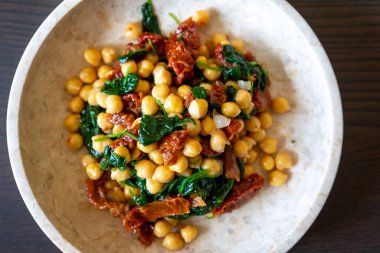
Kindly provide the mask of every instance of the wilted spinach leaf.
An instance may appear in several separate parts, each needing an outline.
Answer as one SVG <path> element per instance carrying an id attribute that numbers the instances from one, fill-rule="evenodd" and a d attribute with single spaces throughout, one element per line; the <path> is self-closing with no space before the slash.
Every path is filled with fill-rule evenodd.
<path id="1" fill-rule="evenodd" d="M 111 146 L 107 146 L 104 151 L 104 157 L 101 163 L 101 169 L 104 171 L 106 171 L 112 168 L 112 167 L 116 167 L 120 169 L 121 170 L 125 170 L 126 166 L 126 163 L 129 162 L 126 158 L 120 156 L 115 153 Z"/>
<path id="2" fill-rule="evenodd" d="M 80 128 L 81 135 L 83 136 L 85 146 L 86 146 L 90 154 L 97 158 L 101 158 L 104 155 L 94 150 L 92 146 L 92 137 L 96 135 L 103 134 L 102 130 L 98 127 L 97 122 L 97 117 L 100 112 L 104 111 L 101 107 L 97 106 L 92 106 L 88 104 L 85 108 L 81 113 Z"/>
<path id="3" fill-rule="evenodd" d="M 154 12 L 152 2 L 151 0 L 147 0 L 147 2 L 143 4 L 142 9 L 141 7 L 142 17 L 142 23 L 143 31 L 146 32 L 160 34 L 161 36 L 161 33 L 158 22 L 158 19 Z"/>
<path id="4" fill-rule="evenodd" d="M 205 88 L 198 86 L 196 86 L 191 89 L 191 92 L 196 98 L 201 99 L 206 99 L 207 97 L 207 93 L 205 89 Z"/>
<path id="5" fill-rule="evenodd" d="M 235 101 L 235 97 L 237 92 L 237 88 L 236 90 L 233 86 L 227 86 L 225 90 L 225 91 L 227 95 L 227 100 L 230 101 Z"/>
<path id="6" fill-rule="evenodd" d="M 242 180 L 244 176 L 245 167 L 244 162 L 242 159 L 237 159 L 237 164 L 240 171 L 240 179 Z"/>
<path id="7" fill-rule="evenodd" d="M 148 50 L 144 48 L 143 49 L 139 49 L 134 51 L 132 51 L 125 55 L 119 56 L 118 59 L 120 63 L 125 63 L 130 60 L 137 60 L 142 58 L 146 56 L 148 52 Z"/>
<path id="8" fill-rule="evenodd" d="M 139 80 L 138 74 L 132 73 L 130 75 L 129 73 L 126 77 L 118 78 L 114 78 L 116 79 L 106 81 L 106 82 L 102 90 L 103 93 L 111 95 L 122 95 L 127 94 L 133 91 L 137 85 Z"/>

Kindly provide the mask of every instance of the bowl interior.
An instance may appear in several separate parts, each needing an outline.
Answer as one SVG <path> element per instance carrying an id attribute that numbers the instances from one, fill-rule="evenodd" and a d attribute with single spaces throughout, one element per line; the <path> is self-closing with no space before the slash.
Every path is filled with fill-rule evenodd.
<path id="1" fill-rule="evenodd" d="M 284 116 L 274 115 L 274 127 L 267 135 L 280 138 L 280 148 L 292 151 L 297 162 L 292 170 L 289 182 L 281 188 L 265 187 L 252 201 L 230 214 L 226 214 L 213 220 L 195 217 L 192 221 L 200 226 L 199 238 L 184 248 L 183 252 L 271 252 L 284 251 L 293 245 L 306 230 L 318 213 L 330 189 L 325 182 L 332 182 L 337 168 L 330 162 L 338 160 L 341 140 L 335 134 L 336 113 L 333 108 L 340 107 L 338 99 L 331 95 L 330 86 L 334 77 L 329 76 L 329 62 L 324 62 L 314 51 L 319 44 L 310 43 L 312 34 L 305 34 L 288 14 L 282 10 L 287 7 L 280 1 L 231 1 L 227 0 L 213 1 L 190 0 L 186 1 L 155 0 L 154 4 L 162 27 L 166 35 L 177 26 L 167 13 L 174 12 L 181 20 L 190 16 L 198 9 L 208 9 L 211 13 L 210 25 L 203 29 L 204 38 L 217 31 L 228 33 L 231 38 L 243 39 L 257 57 L 258 61 L 268 69 L 272 81 L 271 94 L 285 96 L 291 101 L 292 111 Z M 65 93 L 64 84 L 69 77 L 75 76 L 86 64 L 82 57 L 84 49 L 90 46 L 100 47 L 111 44 L 121 49 L 127 42 L 123 35 L 126 23 L 141 20 L 139 8 L 143 1 L 109 0 L 83 0 L 74 8 L 53 28 L 37 53 L 28 72 L 21 99 L 19 114 L 19 140 L 23 164 L 31 189 L 43 211 L 53 225 L 65 239 L 77 249 L 84 252 L 140 252 L 143 248 L 134 236 L 124 231 L 120 219 L 113 219 L 108 212 L 95 209 L 88 203 L 84 188 L 85 171 L 80 166 L 79 159 L 84 150 L 78 153 L 70 152 L 64 143 L 68 133 L 62 125 L 64 116 L 68 114 L 66 109 L 69 96 Z M 163 252 L 159 239 L 146 252 Z"/>

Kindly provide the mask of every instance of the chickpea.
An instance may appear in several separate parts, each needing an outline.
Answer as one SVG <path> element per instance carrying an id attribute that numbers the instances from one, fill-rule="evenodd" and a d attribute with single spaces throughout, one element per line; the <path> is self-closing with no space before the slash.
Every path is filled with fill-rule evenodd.
<path id="1" fill-rule="evenodd" d="M 199 155 L 195 157 L 189 157 L 188 160 L 188 166 L 191 168 L 199 168 L 201 165 L 203 158 L 202 160 L 202 155 Z"/>
<path id="2" fill-rule="evenodd" d="M 151 178 L 148 178 L 146 181 L 146 187 L 148 191 L 152 194 L 156 194 L 160 192 L 164 185 L 163 183 L 156 181 Z"/>
<path id="3" fill-rule="evenodd" d="M 172 86 L 170 87 L 169 88 L 169 92 L 175 95 L 177 95 L 178 88 L 173 86 Z"/>
<path id="4" fill-rule="evenodd" d="M 137 148 L 141 150 L 142 152 L 146 153 L 150 153 L 158 149 L 158 145 L 157 143 L 153 143 L 145 146 L 139 142 L 137 142 Z"/>
<path id="5" fill-rule="evenodd" d="M 222 103 L 221 111 L 223 115 L 227 117 L 234 118 L 238 116 L 241 112 L 241 111 L 238 105 L 234 102 L 227 102 L 223 104 Z"/>
<path id="6" fill-rule="evenodd" d="M 240 123 L 240 127 L 237 131 L 237 133 L 241 133 L 244 129 L 245 131 L 245 125 L 243 120 L 241 119 L 234 119 L 236 120 Z"/>
<path id="7" fill-rule="evenodd" d="M 131 172 L 132 171 L 128 168 L 124 169 L 126 170 L 121 170 L 117 168 L 116 168 L 111 171 L 111 179 L 118 181 L 118 182 L 127 180 L 131 178 L 132 177 Z"/>
<path id="8" fill-rule="evenodd" d="M 91 163 L 93 164 L 89 164 L 86 168 L 86 172 L 88 177 L 92 180 L 97 180 L 102 176 L 103 172 L 99 163 Z"/>
<path id="9" fill-rule="evenodd" d="M 95 96 L 96 102 L 99 106 L 105 109 L 107 107 L 106 104 L 106 100 L 108 97 L 108 95 L 104 93 L 100 92 L 97 92 Z"/>
<path id="10" fill-rule="evenodd" d="M 245 136 L 240 139 L 248 143 L 249 145 L 249 149 L 253 149 L 251 148 L 256 145 L 256 141 L 252 138 L 248 136 Z"/>
<path id="11" fill-rule="evenodd" d="M 173 218 L 165 217 L 164 220 L 168 222 L 170 224 L 175 227 L 176 225 L 177 227 L 178 221 L 178 220 Z"/>
<path id="12" fill-rule="evenodd" d="M 197 119 L 193 118 L 194 122 L 195 120 L 195 124 L 192 122 L 187 122 L 184 128 L 188 130 L 191 137 L 194 137 L 200 134 L 201 130 L 201 122 Z"/>
<path id="13" fill-rule="evenodd" d="M 88 49 L 84 51 L 84 59 L 90 64 L 96 67 L 97 66 L 100 64 L 101 60 L 101 54 L 98 49 L 94 48 L 88 48 Z"/>
<path id="14" fill-rule="evenodd" d="M 273 186 L 277 187 L 281 186 L 287 181 L 289 176 L 285 173 L 281 171 L 277 170 L 274 170 L 270 172 L 268 176 L 268 181 L 271 186 Z"/>
<path id="15" fill-rule="evenodd" d="M 135 166 L 135 168 L 137 172 L 137 176 L 141 178 L 146 178 L 144 179 L 152 178 L 154 172 L 157 166 L 155 164 L 148 160 L 140 160 Z"/>
<path id="16" fill-rule="evenodd" d="M 240 89 L 240 88 L 237 82 L 235 81 L 230 80 L 225 83 L 226 88 L 227 86 L 231 86 L 238 90 Z"/>
<path id="17" fill-rule="evenodd" d="M 248 152 L 250 148 L 248 143 L 242 140 L 238 140 L 234 145 L 234 149 L 235 155 L 239 158 L 244 158 L 248 156 Z"/>
<path id="18" fill-rule="evenodd" d="M 269 171 L 273 169 L 275 164 L 274 158 L 270 155 L 265 154 L 262 158 L 260 162 L 261 167 L 266 170 Z"/>
<path id="19" fill-rule="evenodd" d="M 137 65 L 135 61 L 134 60 L 130 60 L 126 62 L 121 64 L 121 72 L 122 72 L 124 76 L 126 76 L 130 73 L 137 73 L 138 66 Z"/>
<path id="20" fill-rule="evenodd" d="M 66 83 L 66 90 L 69 94 L 74 95 L 78 95 L 80 91 L 83 84 L 81 80 L 76 78 L 72 78 L 74 79 L 69 79 Z"/>
<path id="21" fill-rule="evenodd" d="M 279 98 L 275 98 L 272 103 L 272 108 L 275 113 L 284 113 L 289 111 L 290 110 L 290 106 L 288 100 L 286 98 L 282 97 L 277 97 Z"/>
<path id="22" fill-rule="evenodd" d="M 191 116 L 198 119 L 202 118 L 205 116 L 206 116 L 208 109 L 208 102 L 204 99 L 196 99 L 191 102 L 189 107 L 188 110 Z"/>
<path id="23" fill-rule="evenodd" d="M 187 177 L 191 176 L 193 171 L 191 170 L 193 169 L 187 169 L 178 175 L 182 176 Z"/>
<path id="24" fill-rule="evenodd" d="M 244 51 L 245 48 L 244 43 L 242 40 L 232 40 L 231 43 L 231 45 L 235 48 L 238 53 L 244 53 L 245 49 Z"/>
<path id="25" fill-rule="evenodd" d="M 120 96 L 116 95 L 109 95 L 106 100 L 106 105 L 107 107 L 106 112 L 109 113 L 120 113 L 122 110 L 124 105 L 122 100 Z"/>
<path id="26" fill-rule="evenodd" d="M 120 133 L 127 130 L 126 129 L 126 128 L 121 125 L 114 125 L 112 130 L 112 134 L 116 134 Z"/>
<path id="27" fill-rule="evenodd" d="M 206 158 L 202 160 L 201 168 L 207 170 L 209 174 L 210 177 L 215 177 L 219 176 L 222 172 L 223 170 L 222 166 L 222 162 L 219 160 L 210 158 Z"/>
<path id="28" fill-rule="evenodd" d="M 167 84 L 165 85 L 170 86 L 172 82 L 172 76 L 170 72 L 166 70 L 161 70 L 163 71 L 159 71 L 155 72 L 154 77 L 154 82 L 156 85 L 161 84 Z"/>
<path id="29" fill-rule="evenodd" d="M 109 180 L 105 182 L 105 188 L 110 191 L 114 189 L 114 187 L 119 185 L 116 181 L 112 180 Z"/>
<path id="30" fill-rule="evenodd" d="M 97 161 L 93 156 L 89 154 L 84 154 L 86 155 L 83 155 L 81 159 L 81 163 L 82 167 L 86 169 L 86 167 L 90 164 L 97 163 Z"/>
<path id="31" fill-rule="evenodd" d="M 192 17 L 193 21 L 197 23 L 200 26 L 205 26 L 209 21 L 209 15 L 208 11 L 204 10 L 198 10 Z"/>
<path id="32" fill-rule="evenodd" d="M 125 201 L 125 197 L 123 191 L 119 186 L 115 186 L 112 190 L 113 191 L 108 192 L 108 193 L 107 197 L 113 202 L 119 203 Z"/>
<path id="33" fill-rule="evenodd" d="M 163 246 L 170 251 L 174 251 L 182 249 L 184 247 L 184 243 L 179 233 L 168 233 L 170 234 L 166 235 L 162 243 Z"/>
<path id="34" fill-rule="evenodd" d="M 105 148 L 106 147 L 112 143 L 112 140 L 108 138 L 102 141 L 97 140 L 101 138 L 102 138 L 106 135 L 101 134 L 100 135 L 96 135 L 92 137 L 92 146 L 94 150 L 100 153 L 103 153 Z"/>
<path id="35" fill-rule="evenodd" d="M 198 231 L 196 227 L 192 225 L 186 225 L 180 229 L 180 233 L 182 237 L 186 243 L 190 243 L 192 241 L 197 237 L 198 233 Z"/>
<path id="36" fill-rule="evenodd" d="M 203 74 L 206 79 L 210 81 L 216 81 L 220 76 L 222 72 L 223 71 L 218 71 L 211 69 L 207 68 L 203 70 Z M 212 63 L 208 65 L 209 66 L 216 69 L 219 69 L 220 67 L 219 65 Z"/>
<path id="37" fill-rule="evenodd" d="M 102 132 L 107 132 L 109 130 L 113 128 L 113 123 L 109 122 L 107 119 L 107 114 L 105 113 L 99 113 L 97 119 L 97 123 L 99 127 L 104 131 Z"/>
<path id="38" fill-rule="evenodd" d="M 248 151 L 247 162 L 248 163 L 254 163 L 256 160 L 258 156 L 258 152 L 256 150 L 252 149 Z"/>
<path id="39" fill-rule="evenodd" d="M 82 82 L 87 83 L 93 83 L 97 78 L 97 74 L 94 68 L 92 67 L 87 67 L 83 69 L 82 69 L 80 73 L 79 72 L 79 77 Z"/>
<path id="40" fill-rule="evenodd" d="M 184 109 L 183 101 L 182 100 L 179 96 L 172 94 L 171 94 L 165 99 L 164 106 L 164 107 L 167 113 L 182 113 Z"/>
<path id="41" fill-rule="evenodd" d="M 106 47 L 101 50 L 102 58 L 104 62 L 104 63 L 109 64 L 117 60 L 118 55 L 117 50 L 111 47 Z"/>
<path id="42" fill-rule="evenodd" d="M 157 75 L 156 74 L 165 70 L 167 70 L 167 64 L 163 62 L 158 62 L 155 66 L 155 67 L 153 71 L 153 75 Z"/>
<path id="43" fill-rule="evenodd" d="M 195 157 L 200 154 L 202 150 L 202 146 L 199 141 L 192 139 L 188 138 L 185 142 L 183 150 L 183 154 L 188 157 Z"/>
<path id="44" fill-rule="evenodd" d="M 293 164 L 291 156 L 287 153 L 287 152 L 283 151 L 277 154 L 275 158 L 276 168 L 279 170 L 289 169 L 291 168 Z"/>
<path id="45" fill-rule="evenodd" d="M 253 173 L 254 175 L 254 167 L 250 164 L 245 164 L 244 168 L 244 172 L 243 177 L 245 179 L 252 175 Z"/>
<path id="46" fill-rule="evenodd" d="M 216 46 L 218 44 L 222 44 L 222 42 L 228 41 L 227 36 L 225 34 L 221 33 L 215 33 L 212 37 L 212 41 L 214 46 Z"/>
<path id="47" fill-rule="evenodd" d="M 242 108 L 242 112 L 248 115 L 250 115 L 254 108 L 255 108 L 255 104 L 252 102 L 250 102 L 247 108 L 243 109 Z"/>
<path id="48" fill-rule="evenodd" d="M 140 194 L 140 190 L 139 188 L 135 188 L 131 186 L 127 185 L 125 185 L 124 188 L 124 196 L 126 200 L 132 200 L 134 195 L 135 196 L 138 197 Z"/>
<path id="49" fill-rule="evenodd" d="M 259 115 L 259 119 L 261 123 L 261 127 L 264 129 L 269 129 L 272 125 L 272 116 L 270 112 L 266 111 L 267 112 L 264 112 Z"/>
<path id="50" fill-rule="evenodd" d="M 105 65 L 103 65 L 98 68 L 98 72 L 97 73 L 99 78 L 104 79 L 108 79 L 108 78 L 112 73 L 113 69 L 109 66 Z"/>
<path id="51" fill-rule="evenodd" d="M 163 157 L 160 151 L 158 149 L 153 151 L 148 154 L 150 160 L 154 162 L 154 163 L 158 165 L 162 165 L 164 162 Z"/>
<path id="52" fill-rule="evenodd" d="M 203 56 L 199 56 L 196 58 L 196 62 L 195 62 L 198 69 L 203 70 L 205 69 L 205 65 L 209 64 L 208 63 L 207 58 Z"/>
<path id="53" fill-rule="evenodd" d="M 126 161 L 131 161 L 131 156 L 129 151 L 127 147 L 123 146 L 121 146 L 117 147 L 114 151 L 114 153 L 126 159 Z"/>
<path id="54" fill-rule="evenodd" d="M 183 100 L 185 98 L 187 94 L 191 92 L 191 87 L 188 85 L 182 85 L 178 88 L 177 93 Z"/>
<path id="55" fill-rule="evenodd" d="M 276 152 L 277 150 L 277 140 L 274 138 L 266 138 L 260 142 L 260 147 L 264 152 L 268 154 L 272 154 Z"/>
<path id="56" fill-rule="evenodd" d="M 98 79 L 93 83 L 93 87 L 95 88 L 99 88 L 100 89 L 104 87 L 106 80 L 104 79 Z"/>
<path id="57" fill-rule="evenodd" d="M 213 151 L 221 153 L 222 152 L 224 152 L 226 143 L 229 143 L 225 134 L 221 129 L 214 129 L 211 134 L 210 142 L 210 146 Z"/>
<path id="58" fill-rule="evenodd" d="M 140 149 L 136 147 L 132 152 L 131 157 L 131 159 L 132 161 L 137 160 L 143 155 L 143 153 Z"/>
<path id="59" fill-rule="evenodd" d="M 156 64 L 159 60 L 159 58 L 157 54 L 152 53 L 148 53 L 146 57 L 144 58 L 147 60 L 148 60 L 154 64 Z"/>
<path id="60" fill-rule="evenodd" d="M 142 104 L 141 109 L 143 114 L 149 115 L 153 115 L 156 114 L 159 109 L 159 107 L 155 100 L 154 100 L 153 96 L 149 95 L 147 96 L 145 96 L 142 100 Z"/>
<path id="61" fill-rule="evenodd" d="M 176 160 L 175 164 L 169 166 L 169 169 L 172 171 L 179 173 L 181 173 L 188 168 L 188 162 L 186 157 L 182 154 L 178 154 L 177 161 Z"/>
<path id="62" fill-rule="evenodd" d="M 250 119 L 245 121 L 245 125 L 246 129 L 250 132 L 256 132 L 260 130 L 261 124 L 260 119 L 255 116 L 254 116 Z"/>
<path id="63" fill-rule="evenodd" d="M 135 89 L 133 90 L 136 92 L 144 92 L 142 93 L 146 94 L 148 93 L 150 89 L 150 85 L 148 81 L 140 79 L 138 82 L 138 83 Z"/>
<path id="64" fill-rule="evenodd" d="M 83 100 L 78 96 L 74 97 L 69 100 L 68 107 L 69 111 L 73 112 L 74 113 L 80 113 L 84 108 L 85 104 Z"/>
<path id="65" fill-rule="evenodd" d="M 245 109 L 250 106 L 252 99 L 252 98 L 249 92 L 245 90 L 238 90 L 235 97 L 235 101 L 241 109 Z"/>
<path id="66" fill-rule="evenodd" d="M 201 82 L 200 87 L 202 87 L 207 90 L 211 91 L 212 89 L 212 85 L 208 83 L 202 83 Z"/>
<path id="67" fill-rule="evenodd" d="M 162 165 L 157 167 L 152 177 L 155 181 L 162 183 L 168 183 L 173 180 L 175 175 L 173 171 L 171 170 L 170 170 L 169 166 Z"/>
<path id="68" fill-rule="evenodd" d="M 198 56 L 203 56 L 207 58 L 211 57 L 210 56 L 208 48 L 205 44 L 201 44 L 198 50 Z"/>
<path id="69" fill-rule="evenodd" d="M 71 133 L 73 134 L 70 134 L 67 140 L 67 144 L 70 149 L 75 150 L 79 150 L 83 145 L 83 138 L 80 134 L 76 133 Z"/>
<path id="70" fill-rule="evenodd" d="M 149 77 L 149 75 L 153 72 L 154 66 L 154 65 L 151 61 L 147 60 L 143 60 L 138 63 L 138 72 L 137 72 L 141 77 L 145 78 Z"/>
<path id="71" fill-rule="evenodd" d="M 91 89 L 91 90 L 88 95 L 88 103 L 93 106 L 99 105 L 97 103 L 96 94 L 101 91 L 100 90 L 99 88 L 95 88 Z"/>
<path id="72" fill-rule="evenodd" d="M 92 85 L 84 85 L 81 89 L 79 95 L 83 100 L 87 102 L 88 100 L 89 94 L 92 89 Z"/>
<path id="73" fill-rule="evenodd" d="M 201 122 L 201 135 L 206 136 L 211 134 L 214 129 L 216 129 L 215 123 L 213 119 L 211 117 L 207 115 Z"/>
<path id="74" fill-rule="evenodd" d="M 125 30 L 125 34 L 127 38 L 127 39 L 132 40 L 137 40 L 138 38 L 142 33 L 142 29 L 137 25 L 133 23 L 129 23 L 126 28 Z"/>
<path id="75" fill-rule="evenodd" d="M 64 122 L 65 127 L 71 132 L 75 132 L 79 130 L 80 126 L 80 115 L 78 114 L 70 114 L 65 117 Z"/>
<path id="76" fill-rule="evenodd" d="M 164 220 L 160 220 L 156 222 L 154 228 L 154 234 L 159 238 L 161 238 L 165 236 L 170 233 L 173 227 L 171 224 Z"/>
<path id="77" fill-rule="evenodd" d="M 259 129 L 259 130 L 250 134 L 250 135 L 255 141 L 260 142 L 266 137 L 266 131 L 263 129 Z"/>
<path id="78" fill-rule="evenodd" d="M 132 124 L 131 128 L 132 126 L 132 128 L 139 127 L 141 121 L 141 117 L 137 118 L 136 118 Z"/>

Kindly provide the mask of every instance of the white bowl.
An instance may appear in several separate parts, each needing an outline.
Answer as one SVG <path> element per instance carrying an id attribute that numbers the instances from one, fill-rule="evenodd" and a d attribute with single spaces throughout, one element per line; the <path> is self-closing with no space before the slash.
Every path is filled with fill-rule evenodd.
<path id="1" fill-rule="evenodd" d="M 184 248 L 182 252 L 284 252 L 290 249 L 308 229 L 325 203 L 335 177 L 341 152 L 343 127 L 340 95 L 332 67 L 320 43 L 306 22 L 286 1 L 280 0 L 203 1 L 199 0 L 175 1 L 154 0 L 154 5 L 163 29 L 166 34 L 177 26 L 167 14 L 173 11 L 183 20 L 199 9 L 209 9 L 211 13 L 211 23 L 204 31 L 208 34 L 212 31 L 223 31 L 235 38 L 242 38 L 255 53 L 259 62 L 269 70 L 272 82 L 271 92 L 275 96 L 280 94 L 291 99 L 292 111 L 284 116 L 275 116 L 275 127 L 269 135 L 280 137 L 282 148 L 292 151 L 297 157 L 297 164 L 291 171 L 291 178 L 285 186 L 278 188 L 266 187 L 251 201 L 239 209 L 213 220 L 208 220 L 202 217 L 193 220 L 200 225 L 200 237 Z M 123 36 L 125 26 L 128 22 L 141 20 L 139 8 L 143 1 L 111 0 L 68 0 L 60 4 L 43 23 L 30 42 L 19 64 L 12 86 L 9 102 L 7 122 L 7 136 L 11 163 L 18 188 L 31 214 L 45 233 L 62 251 L 69 252 L 140 252 L 143 248 L 132 234 L 125 232 L 119 219 L 112 219 L 108 212 L 96 210 L 88 204 L 83 183 L 85 173 L 79 164 L 79 154 L 69 151 L 65 144 L 66 132 L 62 123 L 68 98 L 64 90 L 64 83 L 68 77 L 76 75 L 85 64 L 82 55 L 85 48 L 92 46 L 117 45 L 122 47 L 126 42 Z M 163 252 L 159 240 L 157 240 L 148 252 Z"/>

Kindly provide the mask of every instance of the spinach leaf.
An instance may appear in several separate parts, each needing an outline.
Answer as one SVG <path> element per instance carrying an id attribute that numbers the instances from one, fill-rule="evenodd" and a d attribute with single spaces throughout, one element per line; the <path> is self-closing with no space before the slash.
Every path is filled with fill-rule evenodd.
<path id="1" fill-rule="evenodd" d="M 98 127 L 97 122 L 97 117 L 100 112 L 104 111 L 101 107 L 97 106 L 92 106 L 88 104 L 87 104 L 85 108 L 81 113 L 80 126 L 80 130 L 81 134 L 83 137 L 85 146 L 86 146 L 90 154 L 94 156 L 96 158 L 100 158 L 104 155 L 94 150 L 92 146 L 92 137 L 96 135 L 103 134 L 102 130 Z"/>
<path id="2" fill-rule="evenodd" d="M 184 180 L 181 183 L 178 187 L 178 193 L 181 195 L 186 196 L 191 194 L 192 193 L 196 192 L 197 189 L 202 189 L 199 187 L 197 187 L 197 181 L 205 178 L 209 177 L 209 174 L 207 170 L 205 170 L 201 169 L 201 170 L 195 173 L 188 177 Z"/>
<path id="3" fill-rule="evenodd" d="M 114 134 L 110 134 L 96 139 L 95 141 L 101 141 L 105 140 L 109 138 L 113 139 L 114 138 L 118 139 L 126 135 L 137 141 L 138 141 L 137 137 L 131 133 L 130 133 L 126 131 L 124 131 Z"/>
<path id="4" fill-rule="evenodd" d="M 196 86 L 192 88 L 191 91 L 194 96 L 199 99 L 206 99 L 207 97 L 207 93 L 205 89 L 205 88 L 198 86 Z"/>
<path id="5" fill-rule="evenodd" d="M 127 162 L 130 162 L 125 158 L 120 156 L 115 153 L 111 146 L 107 146 L 104 151 L 104 157 L 101 163 L 101 169 L 104 171 L 106 171 L 112 168 L 113 167 L 117 167 L 121 170 L 125 170 Z"/>
<path id="6" fill-rule="evenodd" d="M 139 134 L 138 139 L 141 144 L 145 146 L 156 142 L 162 139 L 166 135 L 171 133 L 178 128 L 184 126 L 188 122 L 193 122 L 195 125 L 195 121 L 191 118 L 180 119 L 178 116 L 170 117 L 162 115 L 153 116 L 147 115 L 142 115 L 139 128 Z"/>
<path id="7" fill-rule="evenodd" d="M 240 171 L 240 180 L 242 180 L 244 176 L 245 167 L 244 162 L 242 159 L 237 159 L 237 164 Z"/>
<path id="8" fill-rule="evenodd" d="M 103 93 L 111 95 L 122 95 L 127 94 L 133 91 L 137 85 L 139 80 L 138 74 L 132 73 L 130 75 L 129 73 L 126 77 L 118 78 L 114 78 L 116 79 L 106 81 L 106 82 L 102 90 Z"/>
<path id="9" fill-rule="evenodd" d="M 134 51 L 132 51 L 125 55 L 119 56 L 118 59 L 120 63 L 125 63 L 130 60 L 137 60 L 142 58 L 146 56 L 148 52 L 148 50 L 144 48 L 143 49 L 139 49 Z"/>
<path id="10" fill-rule="evenodd" d="M 268 73 L 258 64 L 252 67 L 251 67 L 256 79 L 254 83 L 254 87 L 257 88 L 258 88 L 263 91 L 264 91 L 268 83 Z"/>
<path id="11" fill-rule="evenodd" d="M 235 101 L 235 97 L 237 92 L 237 89 L 232 86 L 227 86 L 225 90 L 225 91 L 227 95 L 227 100 L 230 101 Z"/>
<path id="12" fill-rule="evenodd" d="M 253 108 L 253 110 L 248 114 L 247 114 L 243 112 L 240 113 L 237 117 L 237 118 L 245 120 L 248 120 L 252 118 L 252 116 L 253 116 L 259 112 L 257 108 Z"/>
<path id="13" fill-rule="evenodd" d="M 161 32 L 159 27 L 158 20 L 157 16 L 154 14 L 153 7 L 151 0 L 147 0 L 147 2 L 143 4 L 142 9 L 141 7 L 142 17 L 142 23 L 143 31 L 146 32 L 160 34 L 161 36 Z"/>
<path id="14" fill-rule="evenodd" d="M 161 190 L 161 191 L 154 196 L 154 200 L 162 200 L 166 197 L 171 195 L 171 194 L 173 195 L 178 193 L 177 189 L 178 185 L 179 184 L 183 181 L 185 177 L 181 176 L 176 178 L 170 182 L 166 184 L 165 185 Z"/>
<path id="15" fill-rule="evenodd" d="M 139 196 L 134 195 L 130 190 L 130 193 L 132 196 L 134 203 L 138 205 L 139 206 L 143 206 L 153 201 L 153 199 L 146 187 L 146 179 L 141 178 L 137 176 L 136 170 L 132 167 L 131 172 L 132 178 L 131 178 L 127 180 L 123 181 L 123 183 L 132 187 L 141 189 L 140 190 L 140 192 Z"/>

